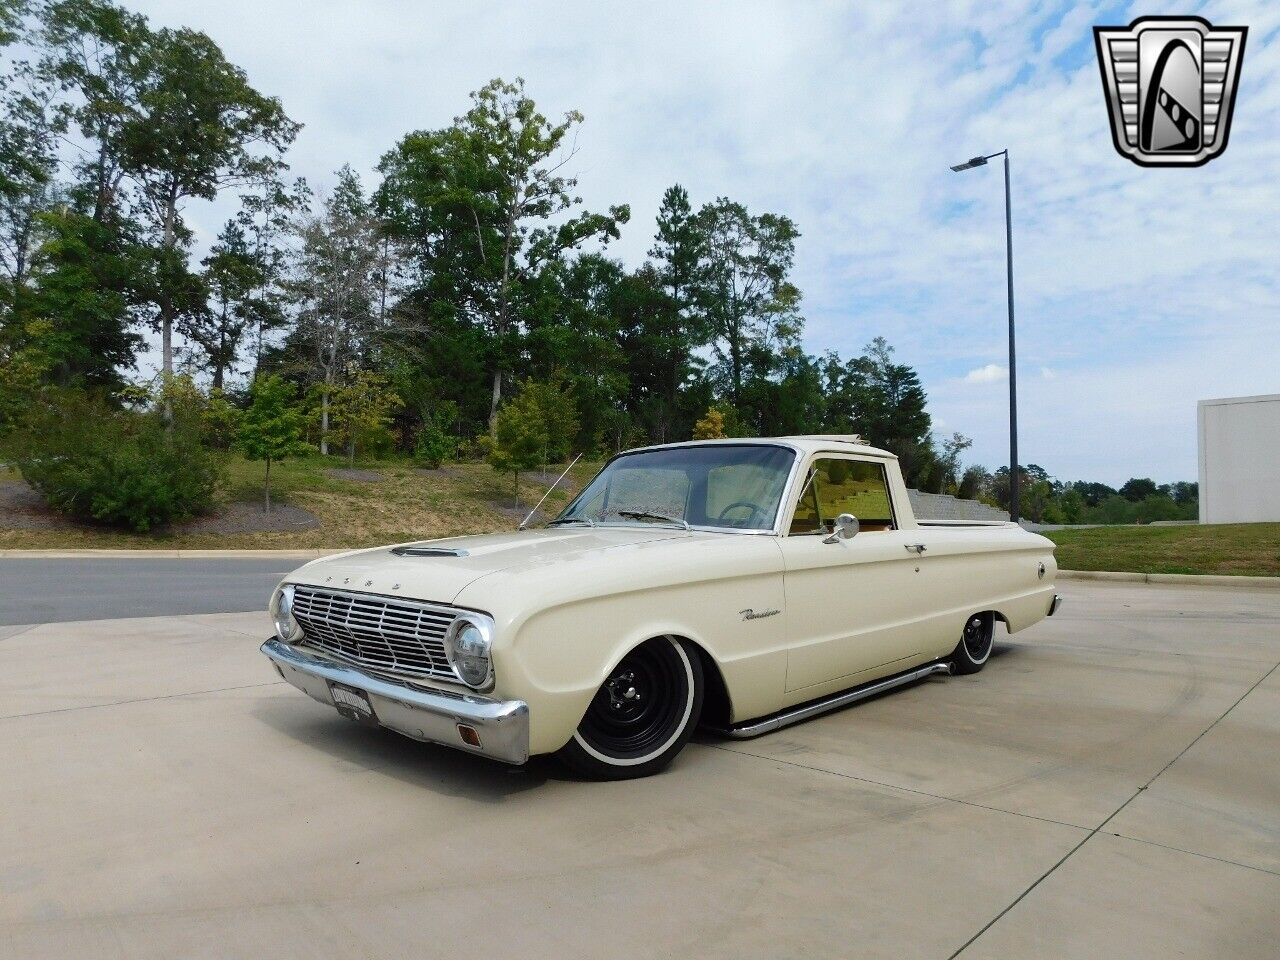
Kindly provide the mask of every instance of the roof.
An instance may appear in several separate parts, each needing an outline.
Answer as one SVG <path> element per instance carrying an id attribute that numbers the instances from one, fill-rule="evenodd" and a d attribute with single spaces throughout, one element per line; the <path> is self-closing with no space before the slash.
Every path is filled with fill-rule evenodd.
<path id="1" fill-rule="evenodd" d="M 868 445 L 857 434 L 842 435 L 804 435 L 777 437 L 743 438 L 729 438 L 713 440 L 697 440 L 639 448 L 649 450 L 665 447 L 682 447 L 710 445 L 786 445 L 807 454 L 822 451 L 845 452 L 886 459 L 897 459 L 896 455 L 882 449 Z"/>

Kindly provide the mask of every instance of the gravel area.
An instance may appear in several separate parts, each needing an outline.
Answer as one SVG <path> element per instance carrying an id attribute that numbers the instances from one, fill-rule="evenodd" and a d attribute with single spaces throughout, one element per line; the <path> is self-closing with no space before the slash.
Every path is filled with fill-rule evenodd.
<path id="1" fill-rule="evenodd" d="M 38 494 L 24 482 L 0 483 L 0 529 L 34 530 L 49 529 L 78 529 L 82 525 L 49 509 Z"/>
<path id="2" fill-rule="evenodd" d="M 283 504 L 273 504 L 270 513 L 264 513 L 262 503 L 234 502 L 226 505 L 215 514 L 198 518 L 174 526 L 173 532 L 190 533 L 230 534 L 264 532 L 282 532 L 315 529 L 321 526 L 321 520 L 304 508 Z"/>
<path id="3" fill-rule="evenodd" d="M 233 534 L 261 532 L 282 532 L 314 529 L 322 525 L 320 519 L 303 508 L 276 503 L 269 514 L 264 512 L 260 502 L 233 502 L 223 506 L 216 513 L 174 525 L 164 532 L 175 533 Z M 95 529 L 94 525 L 69 518 L 49 509 L 38 494 L 25 483 L 0 483 L 0 529 L 35 530 Z"/>

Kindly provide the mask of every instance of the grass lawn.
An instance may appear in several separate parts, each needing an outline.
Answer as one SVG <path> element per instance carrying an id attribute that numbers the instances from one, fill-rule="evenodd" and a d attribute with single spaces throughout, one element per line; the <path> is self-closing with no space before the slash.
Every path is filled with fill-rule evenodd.
<path id="1" fill-rule="evenodd" d="M 1112 527 L 1054 531 L 1044 534 L 1058 544 L 1056 555 L 1060 568 L 1077 570 L 1097 570 L 1154 573 L 1280 576 L 1280 523 L 1253 523 L 1216 525 Z"/>
<path id="2" fill-rule="evenodd" d="M 436 471 L 421 469 L 402 461 L 356 461 L 356 469 L 376 474 L 377 480 L 345 478 L 332 472 L 348 467 L 343 458 L 315 456 L 272 465 L 272 500 L 308 511 L 321 522 L 315 529 L 226 533 L 174 531 L 133 534 L 80 523 L 30 529 L 0 513 L 0 548 L 275 549 L 319 549 L 367 546 L 452 535 L 512 530 L 564 467 L 552 467 L 549 480 L 536 475 L 521 475 L 520 513 L 512 509 L 513 481 L 484 464 L 455 464 Z M 263 466 L 234 455 L 227 460 L 228 481 L 220 500 L 261 505 Z M 551 496 L 535 522 L 559 511 L 569 495 L 594 475 L 600 464 L 581 462 Z M 0 468 L 0 485 L 22 483 L 17 471 Z"/>

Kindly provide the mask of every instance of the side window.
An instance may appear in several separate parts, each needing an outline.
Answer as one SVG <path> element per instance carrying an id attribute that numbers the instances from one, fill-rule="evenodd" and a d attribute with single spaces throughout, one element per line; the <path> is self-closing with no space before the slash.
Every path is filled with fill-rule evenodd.
<path id="1" fill-rule="evenodd" d="M 875 462 L 830 458 L 815 460 L 809 472 L 788 532 L 793 535 L 819 533 L 831 528 L 836 517 L 842 513 L 850 513 L 858 518 L 864 531 L 893 530 L 894 520 L 884 465 Z"/>

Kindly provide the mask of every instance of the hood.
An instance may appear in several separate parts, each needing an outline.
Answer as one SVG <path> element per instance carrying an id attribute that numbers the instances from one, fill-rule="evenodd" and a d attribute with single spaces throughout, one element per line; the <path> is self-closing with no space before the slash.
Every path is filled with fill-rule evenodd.
<path id="1" fill-rule="evenodd" d="M 286 577 L 285 581 L 324 587 L 403 596 L 420 600 L 451 604 L 465 587 L 482 577 L 511 568 L 549 566 L 567 561 L 601 559 L 610 552 L 675 537 L 688 538 L 687 532 L 661 527 L 600 527 L 596 528 L 569 527 L 424 541 L 346 553 L 313 561 Z M 454 551 L 458 554 L 430 555 L 432 550 Z"/>

